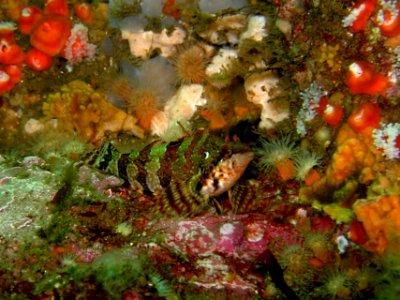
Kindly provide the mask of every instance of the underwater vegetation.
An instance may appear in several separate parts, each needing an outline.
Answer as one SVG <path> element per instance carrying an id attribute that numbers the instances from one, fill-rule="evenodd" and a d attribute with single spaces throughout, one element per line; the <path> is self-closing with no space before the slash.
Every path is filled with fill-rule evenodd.
<path id="1" fill-rule="evenodd" d="M 0 1 L 0 299 L 395 299 L 399 298 L 400 192 L 400 91 L 398 82 L 400 45 L 400 1 L 378 0 L 299 0 L 295 1 L 221 0 L 126 0 L 100 1 L 56 0 L 36 1 Z"/>

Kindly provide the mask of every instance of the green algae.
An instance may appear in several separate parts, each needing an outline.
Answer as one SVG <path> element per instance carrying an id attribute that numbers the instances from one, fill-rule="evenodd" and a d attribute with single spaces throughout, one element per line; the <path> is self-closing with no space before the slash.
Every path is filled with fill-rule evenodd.
<path id="1" fill-rule="evenodd" d="M 45 226 L 49 221 L 45 212 L 49 210 L 47 206 L 51 201 L 53 196 L 60 185 L 59 178 L 55 175 L 47 171 L 38 169 L 29 171 L 29 174 L 21 168 L 16 167 L 13 172 L 13 176 L 8 183 L 2 185 L 0 192 L 0 235 L 7 238 L 13 237 L 18 239 L 23 238 L 29 239 L 34 237 L 34 233 L 38 227 Z"/>
<path id="2" fill-rule="evenodd" d="M 137 15 L 141 12 L 140 0 L 127 1 L 121 0 L 115 0 L 114 2 L 113 0 L 113 5 L 110 10 L 110 14 L 112 18 L 114 18 L 118 20 L 122 20 L 127 17 Z"/>
<path id="3" fill-rule="evenodd" d="M 155 293 L 162 297 L 173 300 L 179 299 L 175 292 L 171 287 L 169 282 L 162 277 L 149 263 L 147 256 L 142 253 L 134 253 L 130 249 L 126 248 L 111 251 L 97 258 L 90 264 L 77 263 L 72 259 L 65 259 L 63 267 L 46 275 L 35 287 L 34 294 L 39 294 L 54 289 L 66 294 L 79 290 L 89 281 L 94 280 L 107 294 L 109 299 L 121 299 L 124 292 L 135 289 L 139 291 L 149 285 L 154 285 Z"/>

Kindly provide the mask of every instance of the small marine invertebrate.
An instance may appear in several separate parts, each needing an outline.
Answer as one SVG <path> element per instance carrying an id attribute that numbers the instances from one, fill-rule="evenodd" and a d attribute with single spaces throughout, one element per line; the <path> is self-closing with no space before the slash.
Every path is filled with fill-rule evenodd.
<path id="1" fill-rule="evenodd" d="M 69 63 L 74 64 L 78 63 L 84 59 L 90 59 L 94 57 L 96 49 L 95 45 L 90 43 L 88 36 L 88 31 L 87 27 L 82 24 L 75 24 L 71 30 L 69 37 L 66 41 L 61 53 L 63 57 L 67 59 Z"/>
<path id="2" fill-rule="evenodd" d="M 179 299 L 179 298 L 176 292 L 173 287 L 168 280 L 164 279 L 161 275 L 160 275 L 156 273 L 150 275 L 150 279 L 152 283 L 156 289 L 159 296 L 161 297 L 165 297 L 165 299 L 169 299 L 173 300 L 175 299 Z"/>
<path id="3" fill-rule="evenodd" d="M 70 34 L 71 25 L 71 21 L 66 17 L 61 15 L 52 14 L 44 16 L 39 20 L 35 24 L 30 35 L 30 41 L 31 45 L 45 53 L 52 56 L 57 55 L 61 51 L 65 44 Z"/>
<path id="4" fill-rule="evenodd" d="M 330 274 L 325 275 L 322 279 L 323 284 L 317 291 L 320 297 L 331 297 L 334 299 L 347 299 L 351 298 L 352 293 L 351 292 L 351 281 L 346 272 L 342 271 L 335 271 Z"/>
<path id="5" fill-rule="evenodd" d="M 21 80 L 22 72 L 19 66 L 15 65 L 8 65 L 6 66 L 0 67 L 0 95 L 5 93 L 11 90 L 14 86 L 17 83 Z"/>
<path id="6" fill-rule="evenodd" d="M 384 94 L 390 85 L 389 78 L 383 75 L 379 74 L 376 70 L 375 66 L 371 63 L 367 61 L 359 61 L 351 63 L 349 66 L 347 74 L 345 81 L 352 94 L 370 94 L 374 95 L 379 94 Z"/>
<path id="7" fill-rule="evenodd" d="M 38 20 L 42 18 L 43 14 L 42 10 L 39 8 L 35 6 L 27 6 L 22 9 L 21 12 L 20 16 L 18 20 L 18 27 L 21 32 L 22 33 L 26 35 L 30 34 L 32 30 L 32 29 Z"/>
<path id="8" fill-rule="evenodd" d="M 30 48 L 26 54 L 25 61 L 28 67 L 35 71 L 43 71 L 49 69 L 52 65 L 52 57 L 49 55 L 35 48 Z"/>
<path id="9" fill-rule="evenodd" d="M 204 81 L 206 76 L 205 71 L 207 60 L 207 56 L 205 50 L 199 45 L 192 45 L 188 47 L 178 51 L 174 59 L 174 63 L 177 73 L 179 79 L 184 83 L 196 83 L 198 84 Z"/>
<path id="10" fill-rule="evenodd" d="M 305 240 L 305 247 L 306 247 L 311 250 L 312 253 L 314 257 L 324 264 L 328 262 L 331 258 L 332 254 L 333 246 L 329 239 L 326 235 L 321 232 L 314 232 L 307 234 Z"/>
<path id="11" fill-rule="evenodd" d="M 60 150 L 61 154 L 64 155 L 70 159 L 77 161 L 85 154 L 90 150 L 91 150 L 91 145 L 85 140 L 81 137 L 80 137 L 73 135 L 71 138 L 66 141 L 63 141 L 63 143 Z"/>
<path id="12" fill-rule="evenodd" d="M 373 136 L 374 144 L 383 154 L 386 158 L 390 160 L 400 158 L 400 123 L 394 123 L 384 124 L 382 123 L 379 129 L 375 128 L 373 131 Z"/>
<path id="13" fill-rule="evenodd" d="M 323 112 L 323 117 L 327 123 L 328 124 L 332 126 L 336 126 L 340 124 L 342 120 L 344 112 L 342 106 L 336 103 L 331 103 L 333 104 L 327 104 L 326 107 Z"/>
<path id="14" fill-rule="evenodd" d="M 305 123 L 312 121 L 317 114 L 320 105 L 323 105 L 324 107 L 322 110 L 325 108 L 327 103 L 321 104 L 320 100 L 327 101 L 326 97 L 327 93 L 317 82 L 313 82 L 308 88 L 300 93 L 300 96 L 303 101 L 302 107 L 301 107 L 296 118 L 297 124 L 297 133 L 301 136 L 305 136 L 307 132 Z"/>
<path id="15" fill-rule="evenodd" d="M 14 87 L 15 83 L 11 80 L 11 78 L 5 70 L 0 70 L 0 95 L 6 93 L 11 90 Z"/>
<path id="16" fill-rule="evenodd" d="M 24 55 L 23 51 L 21 47 L 15 43 L 14 36 L 14 31 L 16 28 L 15 24 L 10 22 L 0 22 L 0 63 L 5 64 L 17 64 L 21 63 L 24 59 Z"/>
<path id="17" fill-rule="evenodd" d="M 255 153 L 259 156 L 259 161 L 261 168 L 265 171 L 273 169 L 277 169 L 276 170 L 281 179 L 285 181 L 292 178 L 296 176 L 296 170 L 293 161 L 294 154 L 296 153 L 294 141 L 293 143 L 290 136 L 285 136 L 280 138 L 269 140 L 262 140 L 260 148 L 256 149 Z"/>
<path id="18" fill-rule="evenodd" d="M 277 258 L 281 266 L 284 270 L 285 279 L 290 286 L 301 286 L 310 279 L 309 277 L 311 276 L 313 271 L 310 267 L 310 260 L 312 256 L 312 252 L 301 244 L 296 243 L 292 245 L 287 245 L 279 254 Z"/>
<path id="19" fill-rule="evenodd" d="M 87 25 L 91 25 L 93 22 L 93 13 L 91 5 L 88 3 L 75 3 L 73 9 L 74 7 L 74 15 L 82 22 Z"/>
<path id="20" fill-rule="evenodd" d="M 351 32 L 358 32 L 364 30 L 370 17 L 375 10 L 376 6 L 376 0 L 360 0 L 350 12 L 342 21 L 343 27 L 349 27 Z"/>
<path id="21" fill-rule="evenodd" d="M 20 65 L 6 65 L 4 69 L 10 77 L 12 82 L 17 83 L 21 80 L 22 76 L 22 69 Z"/>
<path id="22" fill-rule="evenodd" d="M 400 34 L 400 4 L 398 1 L 388 0 L 379 0 L 379 5 L 380 3 L 381 8 L 378 12 L 377 17 L 377 23 L 379 27 L 380 31 L 383 36 L 390 37 L 394 37 Z"/>
<path id="23" fill-rule="evenodd" d="M 159 56 L 154 58 L 147 60 L 139 67 L 135 68 L 128 64 L 122 65 L 124 75 L 113 83 L 113 92 L 119 95 L 125 104 L 128 113 L 134 114 L 138 119 L 139 124 L 144 129 L 158 135 L 162 135 L 168 126 L 169 116 L 165 115 L 165 119 L 168 119 L 163 129 L 157 126 L 157 130 L 152 129 L 153 118 L 159 113 L 163 113 L 163 108 L 168 100 L 170 100 L 176 91 L 174 87 L 175 79 L 175 71 L 172 64 L 165 58 Z M 155 125 L 161 118 L 158 117 L 157 121 L 153 120 Z"/>
<path id="24" fill-rule="evenodd" d="M 22 63 L 25 57 L 23 51 L 19 45 L 15 44 L 10 44 L 6 41 L 2 39 L 0 41 L 0 63 L 5 64 L 17 64 Z"/>
<path id="25" fill-rule="evenodd" d="M 369 127 L 374 128 L 379 128 L 381 120 L 381 110 L 377 105 L 373 103 L 369 102 L 362 104 L 350 115 L 348 119 L 348 123 L 353 130 L 358 133 L 362 132 L 365 129 Z"/>
<path id="26" fill-rule="evenodd" d="M 14 34 L 15 29 L 16 31 L 16 27 L 15 23 L 11 22 L 0 22 L 0 36 L 1 40 L 7 41 L 8 43 L 13 44 L 15 43 Z"/>
<path id="27" fill-rule="evenodd" d="M 335 243 L 337 244 L 337 248 L 340 254 L 342 254 L 346 253 L 347 249 L 348 248 L 350 244 L 347 238 L 342 234 L 338 234 L 335 239 Z"/>
<path id="28" fill-rule="evenodd" d="M 136 101 L 132 101 L 130 107 L 128 107 L 128 111 L 133 113 L 138 119 L 138 123 L 141 127 L 147 131 L 150 131 L 152 122 L 154 116 L 161 111 L 160 102 L 154 94 L 149 91 L 144 90 L 132 94 Z"/>
<path id="29" fill-rule="evenodd" d="M 321 156 L 313 152 L 306 150 L 302 150 L 296 152 L 293 157 L 294 164 L 296 168 L 296 178 L 301 181 L 307 180 L 306 179 L 310 176 L 315 176 L 320 177 L 318 176 L 310 173 L 314 173 L 314 168 L 320 164 L 321 160 Z M 310 179 L 307 181 L 310 181 L 311 177 Z M 306 184 L 309 185 L 311 184 Z"/>

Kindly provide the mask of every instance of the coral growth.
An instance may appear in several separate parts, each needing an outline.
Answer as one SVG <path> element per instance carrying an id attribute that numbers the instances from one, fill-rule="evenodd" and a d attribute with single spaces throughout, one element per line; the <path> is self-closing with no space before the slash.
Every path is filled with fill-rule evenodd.
<path id="1" fill-rule="evenodd" d="M 263 129 L 271 129 L 275 127 L 277 123 L 281 122 L 289 117 L 288 104 L 284 101 L 274 102 L 273 99 L 282 95 L 283 92 L 279 86 L 279 78 L 274 72 L 255 73 L 248 77 L 244 85 L 245 87 L 248 101 L 253 103 L 261 107 L 261 113 L 259 127 Z"/>
<path id="2" fill-rule="evenodd" d="M 331 45 L 324 43 L 316 50 L 317 62 L 321 64 L 326 64 L 331 71 L 335 72 L 341 69 L 341 64 L 337 61 L 338 57 L 338 51 L 340 50 L 340 46 L 339 44 Z"/>
<path id="3" fill-rule="evenodd" d="M 381 254 L 385 252 L 388 249 L 398 251 L 400 226 L 399 220 L 400 206 L 400 196 L 396 195 L 390 195 L 386 196 L 381 196 L 373 201 L 359 200 L 354 206 L 354 210 L 358 220 L 363 224 L 369 239 L 365 246 L 368 250 Z"/>
<path id="4" fill-rule="evenodd" d="M 163 57 L 168 57 L 174 54 L 176 50 L 174 46 L 182 44 L 186 36 L 186 32 L 180 28 L 175 28 L 173 32 L 169 34 L 165 28 L 161 33 L 156 33 L 152 31 L 148 31 L 138 30 L 140 31 L 126 29 L 122 31 L 122 38 L 128 40 L 132 55 L 139 57 L 144 58 L 148 57 L 155 49 L 160 49 Z"/>
<path id="5" fill-rule="evenodd" d="M 350 177 L 359 173 L 360 179 L 364 183 L 371 181 L 373 177 L 373 171 L 372 167 L 376 159 L 376 154 L 372 150 L 372 139 L 366 135 L 358 135 L 351 129 L 347 126 L 343 126 L 340 130 L 336 139 L 337 148 L 332 157 L 332 160 L 326 171 L 326 177 L 330 185 L 338 186 Z"/>
<path id="6" fill-rule="evenodd" d="M 60 92 L 49 95 L 47 100 L 43 106 L 44 114 L 49 118 L 55 118 L 61 122 L 63 127 L 69 130 L 75 130 L 81 136 L 93 143 L 97 143 L 109 132 L 117 132 L 124 131 L 140 137 L 143 137 L 143 130 L 136 125 L 137 120 L 114 106 L 108 102 L 104 95 L 96 91 L 88 84 L 82 81 L 74 81 L 62 87 Z"/>

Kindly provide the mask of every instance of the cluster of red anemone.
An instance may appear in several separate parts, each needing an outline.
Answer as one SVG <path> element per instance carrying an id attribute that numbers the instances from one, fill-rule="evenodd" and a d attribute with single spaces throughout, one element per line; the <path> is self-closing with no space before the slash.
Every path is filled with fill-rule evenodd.
<path id="1" fill-rule="evenodd" d="M 395 4 L 385 5 L 381 4 L 376 0 L 359 0 L 354 7 L 351 13 L 354 15 L 354 19 L 349 27 L 349 30 L 354 33 L 360 32 L 364 31 L 374 12 L 376 16 L 373 21 L 379 29 L 382 36 L 389 38 L 392 38 L 400 35 L 400 1 Z M 360 94 L 381 95 L 385 93 L 390 85 L 390 81 L 388 77 L 378 73 L 374 65 L 367 61 L 356 61 L 349 65 L 349 68 L 346 79 L 346 83 L 352 94 Z M 375 13 L 378 6 L 379 12 Z"/>
<path id="2" fill-rule="evenodd" d="M 66 0 L 46 0 L 43 10 L 35 6 L 26 6 L 21 9 L 18 21 L 18 28 L 22 34 L 29 35 L 31 47 L 25 54 L 19 45 L 14 41 L 14 32 L 16 28 L 13 23 L 3 22 L 0 26 L 0 63 L 4 65 L 0 67 L 0 95 L 9 91 L 21 80 L 23 64 L 35 71 L 43 71 L 49 69 L 52 65 L 52 57 L 61 53 L 70 35 L 72 24 L 69 15 L 69 8 Z M 90 25 L 92 22 L 92 12 L 90 6 L 85 3 L 79 3 L 74 6 L 74 15 L 86 24 Z"/>
<path id="3" fill-rule="evenodd" d="M 22 49 L 16 43 L 14 37 L 14 32 L 15 28 L 12 23 L 2 23 L 0 27 L 0 63 L 3 64 L 0 68 L 0 94 L 6 93 L 13 88 L 15 84 L 19 82 L 21 78 L 22 72 L 20 65 L 25 60 L 25 55 Z"/>
<path id="4" fill-rule="evenodd" d="M 379 12 L 375 21 L 382 35 L 386 37 L 392 37 L 396 36 L 400 34 L 400 2 L 397 2 L 396 7 L 392 6 L 389 8 L 384 5 Z M 369 20 L 372 15 L 376 10 L 377 6 L 377 0 L 361 0 L 357 2 L 352 11 L 355 15 L 352 23 L 349 28 L 351 32 L 359 32 L 364 30 Z"/>
<path id="5" fill-rule="evenodd" d="M 322 116 L 327 124 L 334 127 L 340 124 L 342 120 L 344 112 L 343 107 L 340 105 L 336 103 L 331 103 L 331 102 L 328 97 L 324 96 L 319 100 L 318 106 L 314 109 L 318 114 Z"/>
<path id="6" fill-rule="evenodd" d="M 357 61 L 350 64 L 345 81 L 350 90 L 351 94 L 360 94 L 381 95 L 385 93 L 390 85 L 390 81 L 388 77 L 378 73 L 375 66 L 371 63 L 367 61 Z"/>

